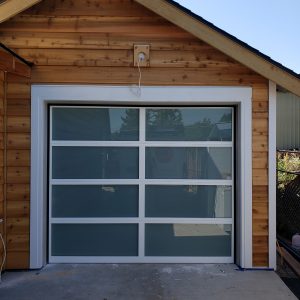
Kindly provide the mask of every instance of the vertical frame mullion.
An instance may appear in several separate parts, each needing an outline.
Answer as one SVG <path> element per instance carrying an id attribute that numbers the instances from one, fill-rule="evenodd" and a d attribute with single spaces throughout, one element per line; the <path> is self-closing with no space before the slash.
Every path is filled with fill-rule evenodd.
<path id="1" fill-rule="evenodd" d="M 145 257 L 145 141 L 146 123 L 145 125 L 146 119 L 146 108 L 140 108 L 139 129 L 140 144 L 139 147 L 139 242 L 138 240 L 139 248 L 139 257 Z"/>
<path id="2" fill-rule="evenodd" d="M 51 248 L 52 242 L 52 221 L 51 223 L 52 217 L 52 146 L 52 138 L 53 112 L 53 108 L 54 107 L 50 106 L 49 123 L 49 139 L 48 137 L 49 145 L 49 167 L 48 165 L 49 171 L 48 169 L 49 175 L 49 189 L 48 193 L 49 198 L 48 205 L 48 232 L 48 259 L 51 260 L 52 254 Z"/>
<path id="3" fill-rule="evenodd" d="M 231 108 L 232 112 L 232 121 L 231 119 L 232 124 L 232 128 L 231 132 L 232 136 L 232 183 L 231 187 L 232 195 L 232 209 L 231 216 L 232 220 L 231 233 L 231 251 L 232 257 L 234 260 L 235 254 L 235 143 L 236 139 L 235 134 L 235 111 L 234 107 Z"/>

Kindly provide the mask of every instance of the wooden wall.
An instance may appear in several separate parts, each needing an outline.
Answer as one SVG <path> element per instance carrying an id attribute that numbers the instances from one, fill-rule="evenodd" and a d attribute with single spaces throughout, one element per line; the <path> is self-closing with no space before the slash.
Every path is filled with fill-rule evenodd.
<path id="1" fill-rule="evenodd" d="M 7 131 L 6 146 L 7 150 L 6 159 L 7 172 L 6 193 L 6 198 L 7 202 L 6 207 L 7 241 L 7 268 L 12 269 L 25 269 L 29 267 L 29 219 L 30 213 L 29 209 L 30 171 L 30 83 L 28 78 L 15 75 L 8 74 L 7 81 L 7 98 L 6 117 Z"/>
<path id="2" fill-rule="evenodd" d="M 11 20 L 0 25 L 0 41 L 14 49 L 22 56 L 36 65 L 33 70 L 31 83 L 94 84 L 138 84 L 138 71 L 133 66 L 133 44 L 149 44 L 151 48 L 151 66 L 142 70 L 142 85 L 180 85 L 253 86 L 253 260 L 255 266 L 268 266 L 268 111 L 268 81 L 205 43 L 130 0 L 46 0 Z M 10 201 L 11 222 L 23 216 L 18 226 L 8 233 L 20 237 L 10 244 L 10 248 L 18 257 L 19 263 L 13 264 L 9 261 L 11 267 L 25 267 L 28 263 L 28 199 L 29 134 L 29 100 L 27 96 L 29 86 L 16 78 L 9 84 L 10 100 L 16 105 L 11 109 L 9 138 L 11 150 L 10 171 L 10 188 L 12 197 Z"/>
<path id="3" fill-rule="evenodd" d="M 0 155 L 0 170 L 1 174 L 0 193 L 0 218 L 4 218 L 4 225 L 0 224 L 0 231 L 3 235 L 6 244 L 7 258 L 5 266 L 6 269 L 25 269 L 29 267 L 29 186 L 30 180 L 29 176 L 30 156 L 30 84 L 29 79 L 16 75 L 0 71 Z M 1 243 L 0 246 L 0 263 L 2 262 L 3 256 Z"/>
<path id="4" fill-rule="evenodd" d="M 5 228 L 5 204 L 6 204 L 4 200 L 4 109 L 5 87 L 5 75 L 4 71 L 0 70 L 0 219 L 3 219 L 3 221 L 0 225 L 0 233 L 5 241 L 6 239 Z M 2 264 L 4 257 L 4 248 L 1 241 L 0 242 L 0 265 Z"/>

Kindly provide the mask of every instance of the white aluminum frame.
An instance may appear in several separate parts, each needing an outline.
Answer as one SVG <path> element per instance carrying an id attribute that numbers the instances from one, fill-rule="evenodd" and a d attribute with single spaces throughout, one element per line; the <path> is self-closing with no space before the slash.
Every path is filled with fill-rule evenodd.
<path id="1" fill-rule="evenodd" d="M 273 81 L 269 81 L 269 152 L 269 159 L 268 157 L 269 163 L 268 173 L 269 181 L 269 242 L 269 268 L 276 270 L 277 263 L 276 260 L 276 98 L 277 94 L 276 89 L 276 85 Z"/>
<path id="2" fill-rule="evenodd" d="M 238 244 L 237 263 L 242 267 L 252 267 L 252 130 L 251 105 L 252 91 L 251 87 L 142 87 L 142 92 L 140 96 L 135 94 L 130 86 L 75 86 L 33 85 L 32 90 L 32 106 L 31 175 L 31 198 L 30 249 L 30 268 L 39 268 L 46 264 L 47 214 L 47 130 L 48 123 L 47 110 L 47 104 L 65 104 L 122 105 L 149 106 L 163 105 L 167 107 L 182 105 L 186 106 L 195 105 L 206 105 L 210 106 L 219 105 L 232 105 L 237 106 L 238 122 L 239 120 L 237 137 L 238 147 L 238 185 L 237 189 L 239 225 L 239 231 L 237 235 Z M 180 257 L 175 259 L 157 258 L 150 257 L 144 259 L 143 262 L 197 262 L 194 257 Z M 224 262 L 224 258 L 202 258 L 200 262 Z M 95 261 L 93 257 L 86 258 L 81 262 L 91 262 Z M 128 257 L 122 257 L 118 262 L 128 262 Z M 139 251 L 144 252 L 143 246 L 140 246 Z M 141 158 L 144 154 L 143 149 L 140 153 Z M 232 263 L 232 257 L 227 261 Z M 180 184 L 185 184 L 180 179 Z M 178 184 L 175 180 L 172 184 Z M 74 256 L 70 261 L 74 262 Z M 108 262 L 105 258 L 104 262 Z"/>
<path id="3" fill-rule="evenodd" d="M 52 256 L 52 224 L 138 224 L 138 256 L 123 257 L 115 256 L 100 256 L 88 261 L 96 263 L 102 262 L 111 263 L 127 262 L 132 263 L 157 262 L 157 258 L 159 262 L 186 262 L 184 256 L 176 257 L 153 257 L 145 256 L 145 224 L 205 224 L 220 225 L 231 224 L 231 257 L 218 257 L 218 263 L 233 263 L 234 261 L 234 163 L 234 107 L 204 107 L 204 109 L 213 109 L 224 108 L 231 109 L 232 115 L 232 141 L 146 141 L 145 135 L 146 131 L 145 127 L 146 121 L 146 110 L 155 107 L 130 107 L 122 106 L 121 108 L 129 108 L 139 110 L 139 141 L 61 141 L 53 140 L 52 137 L 53 108 L 119 108 L 118 106 L 111 107 L 107 106 L 78 106 L 74 105 L 70 106 L 61 106 L 50 105 L 49 149 L 49 204 L 48 243 L 49 263 L 62 263 L 69 262 L 80 263 L 87 258 L 83 256 L 73 257 L 63 256 Z M 94 218 L 52 218 L 52 186 L 65 184 L 111 185 L 119 184 L 126 185 L 126 182 L 129 186 L 133 184 L 139 186 L 139 216 L 134 218 L 121 217 L 113 218 L 102 217 Z M 231 186 L 232 190 L 231 212 L 232 218 L 172 218 L 168 217 L 164 218 L 153 218 L 145 217 L 145 185 L 192 185 L 203 186 L 204 184 L 218 186 Z M 139 179 L 83 179 L 79 180 L 69 179 L 52 179 L 52 147 L 59 147 L 107 147 L 111 146 L 116 147 L 132 147 L 139 148 Z M 209 179 L 205 180 L 193 179 L 145 179 L 145 151 L 146 147 L 168 147 L 172 148 L 176 147 L 197 147 L 202 148 L 207 147 L 211 148 L 222 147 L 231 149 L 231 180 L 219 180 Z M 192 259 L 190 258 L 186 261 L 195 263 L 210 262 L 215 262 L 209 257 L 199 256 Z M 167 109 L 171 107 L 160 107 L 154 109 Z M 189 107 L 177 107 L 180 108 L 191 108 Z"/>

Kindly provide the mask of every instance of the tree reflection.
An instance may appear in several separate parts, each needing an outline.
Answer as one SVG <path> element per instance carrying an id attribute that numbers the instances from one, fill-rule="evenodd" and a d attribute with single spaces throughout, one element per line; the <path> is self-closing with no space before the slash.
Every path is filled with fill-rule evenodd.
<path id="1" fill-rule="evenodd" d="M 146 114 L 147 122 L 147 136 L 151 140 L 157 137 L 157 140 L 166 139 L 180 140 L 184 135 L 184 127 L 181 110 L 177 109 L 148 109 Z"/>
<path id="2" fill-rule="evenodd" d="M 125 112 L 119 115 L 122 122 L 120 126 L 117 131 L 111 133 L 112 137 L 112 140 L 138 140 L 139 126 L 139 113 L 138 109 L 132 109 L 128 108 L 130 109 L 121 109 Z"/>

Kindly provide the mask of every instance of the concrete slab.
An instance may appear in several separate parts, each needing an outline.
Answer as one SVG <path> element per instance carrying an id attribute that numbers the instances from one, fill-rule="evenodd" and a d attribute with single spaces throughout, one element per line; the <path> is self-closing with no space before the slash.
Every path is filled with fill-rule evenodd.
<path id="1" fill-rule="evenodd" d="M 297 299 L 281 280 L 275 272 L 269 271 L 241 271 L 234 265 L 176 264 L 97 264 L 90 265 L 86 264 L 69 264 L 67 265 L 49 265 L 39 271 L 7 272 L 3 275 L 3 280 L 0 286 L 0 300 L 12 300 L 59 299 L 112 300 L 117 299 L 152 300 L 161 299 L 174 300 L 215 299 L 230 300 L 235 299 L 268 300 Z"/>

